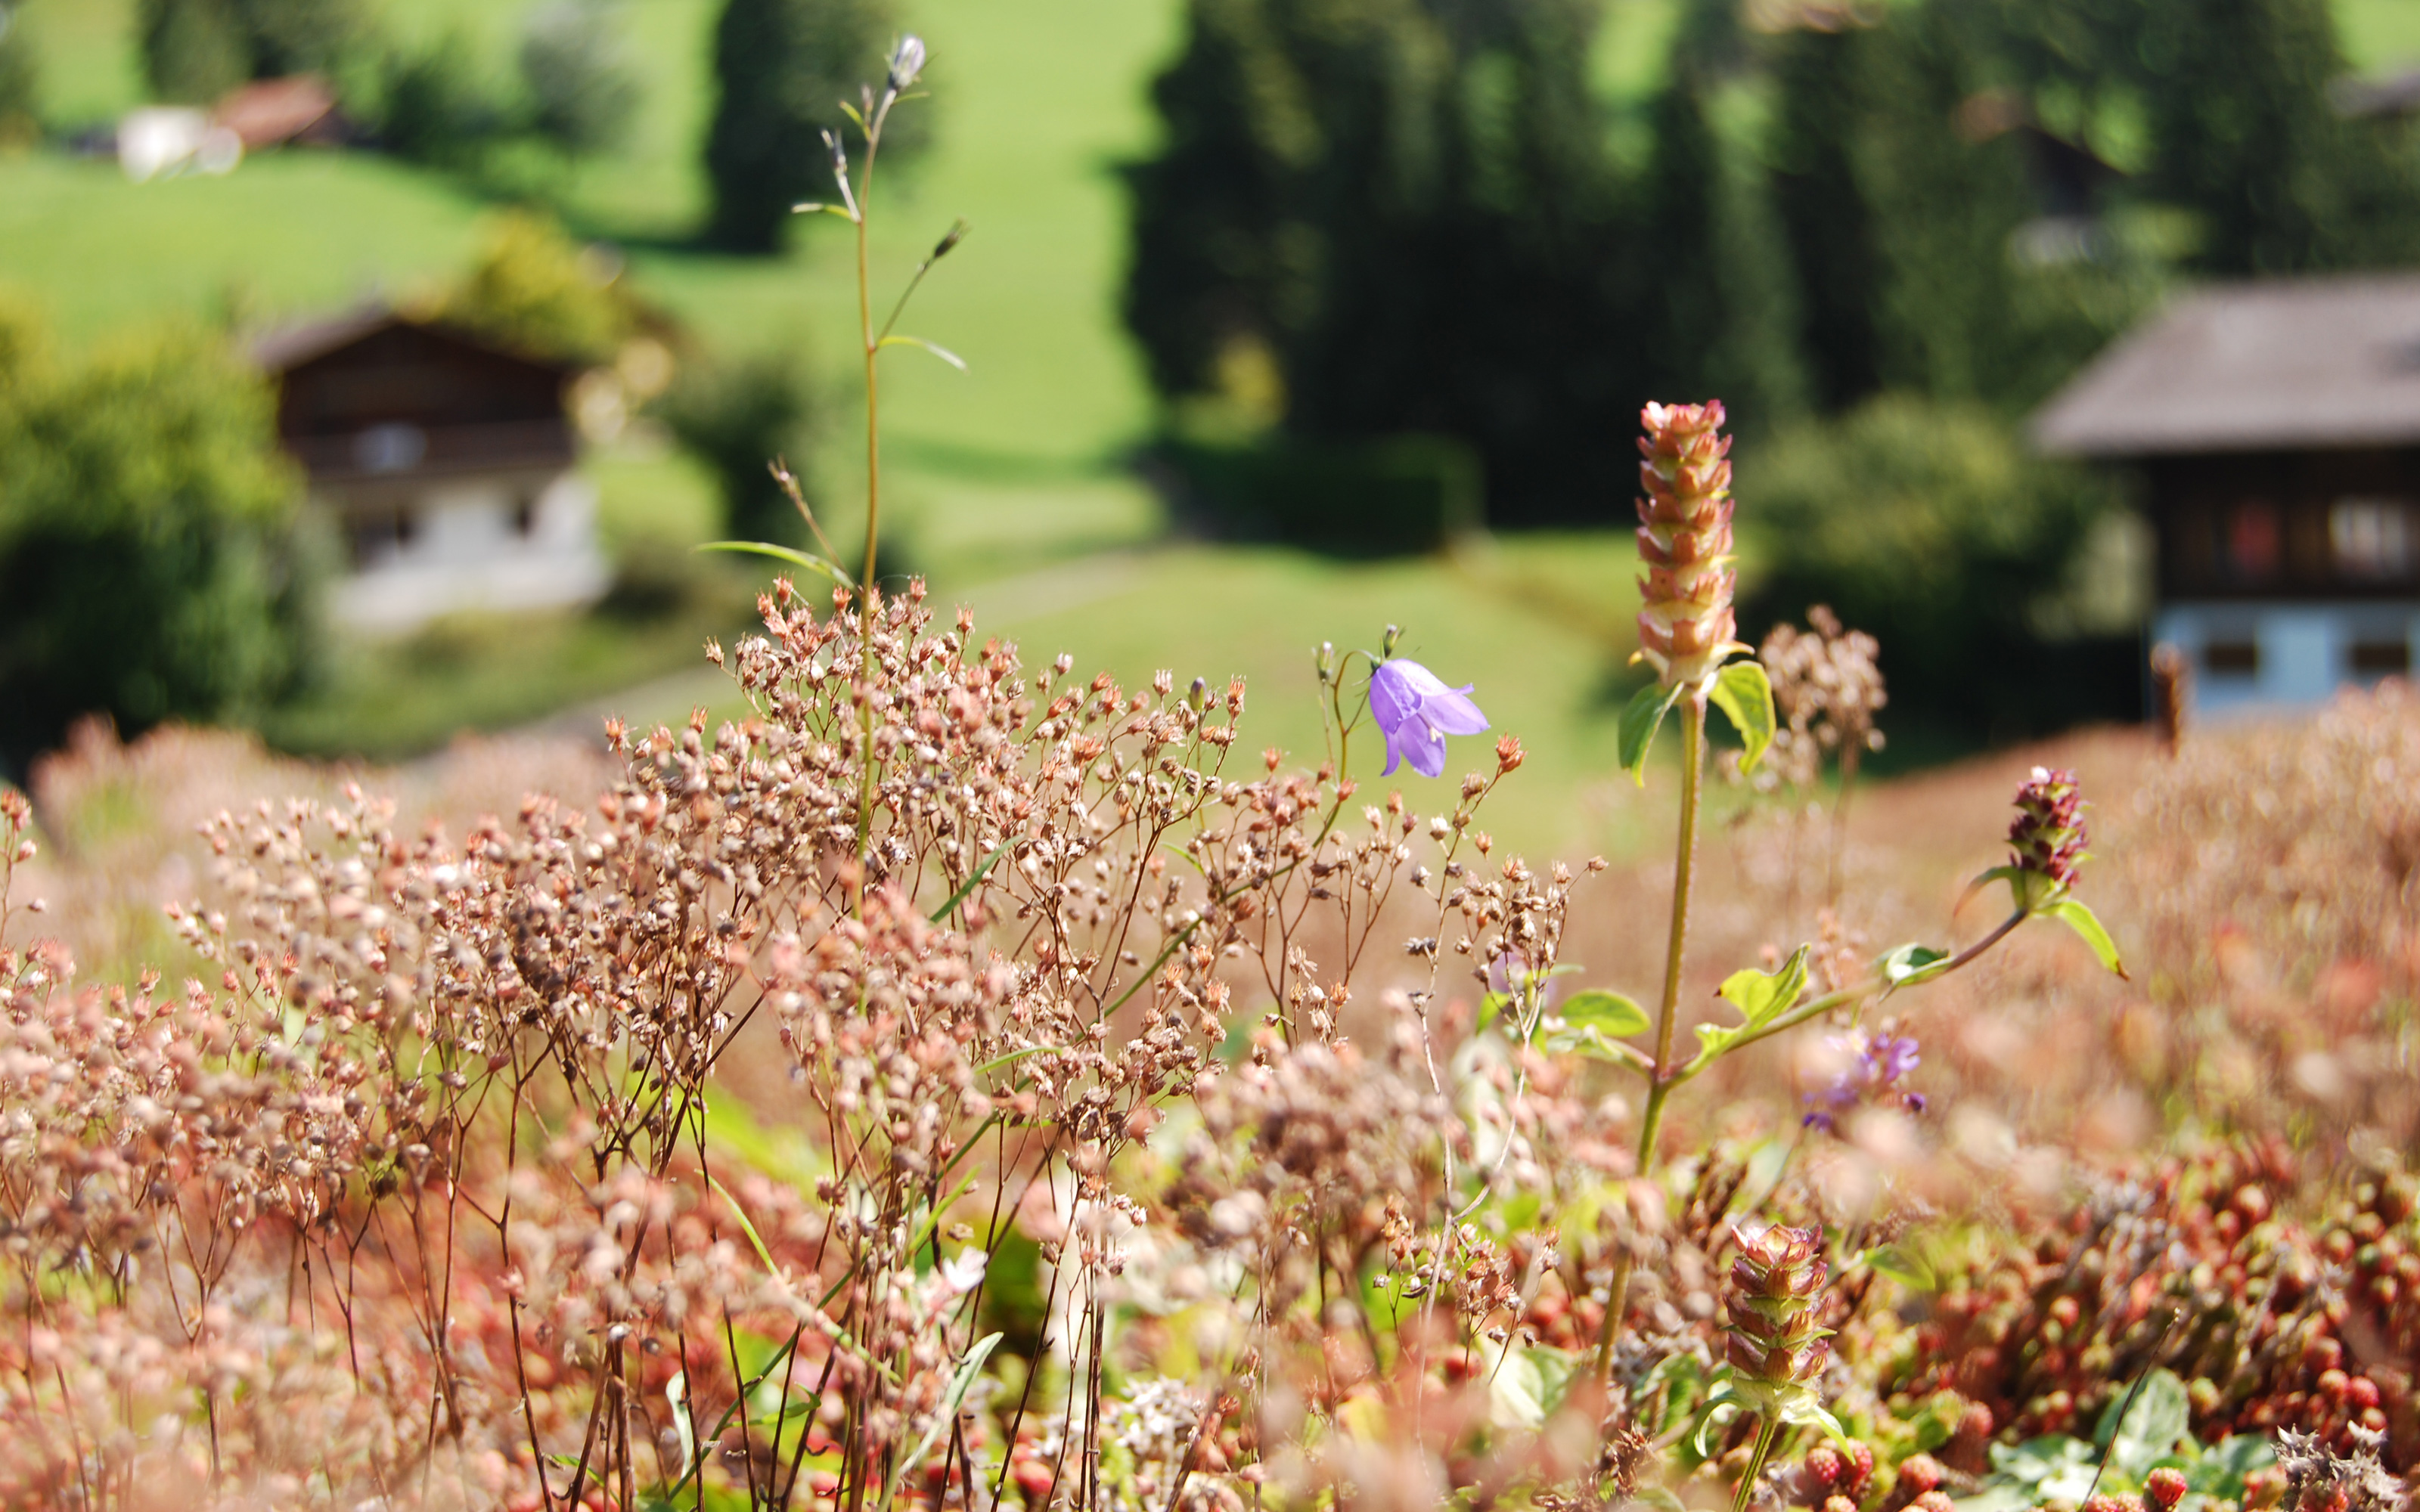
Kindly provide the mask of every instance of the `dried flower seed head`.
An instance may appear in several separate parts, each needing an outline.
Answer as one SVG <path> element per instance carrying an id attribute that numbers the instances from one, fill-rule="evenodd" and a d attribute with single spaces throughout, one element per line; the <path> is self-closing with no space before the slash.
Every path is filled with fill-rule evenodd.
<path id="1" fill-rule="evenodd" d="M 1638 548 L 1643 567 L 1639 656 L 1654 667 L 1664 687 L 1701 687 L 1732 652 L 1750 649 L 1735 641 L 1735 631 L 1730 440 L 1719 433 L 1726 417 L 1719 400 L 1701 406 L 1647 405 L 1642 412 L 1641 479 L 1646 496 L 1638 501 Z"/>

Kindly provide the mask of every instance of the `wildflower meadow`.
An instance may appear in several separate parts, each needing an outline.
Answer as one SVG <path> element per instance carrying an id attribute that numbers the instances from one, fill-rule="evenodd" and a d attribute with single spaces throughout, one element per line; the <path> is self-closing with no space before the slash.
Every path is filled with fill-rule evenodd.
<path id="1" fill-rule="evenodd" d="M 2303 726 L 2193 734 L 2173 757 L 2107 732 L 2026 750 L 2013 770 L 1861 785 L 1889 713 L 1872 640 L 1822 609 L 1751 648 L 1734 620 L 1733 515 L 1756 510 L 1717 403 L 1649 405 L 1637 419 L 1640 689 L 1621 716 L 1621 764 L 1660 816 L 1654 857 L 1515 856 L 1489 835 L 1488 806 L 1528 759 L 1442 643 L 1311 647 L 1327 748 L 1298 759 L 1253 738 L 1250 688 L 1171 668 L 1130 687 L 1054 649 L 1014 646 L 879 565 L 883 363 L 955 358 L 902 322 L 961 228 L 890 290 L 865 255 L 883 132 L 925 63 L 911 37 L 830 147 L 833 215 L 857 236 L 868 493 L 861 552 L 724 542 L 774 565 L 754 634 L 708 647 L 746 716 L 609 733 L 612 754 L 399 781 L 271 767 L 242 741 L 166 730 L 130 748 L 94 732 L 0 799 L 0 1507 L 662 1508 L 1812 1508 L 1823 1512 L 2397 1512 L 2420 1453 L 2420 1085 L 2414 1084 L 2420 699 L 2392 682 Z M 194 827 L 194 845 L 146 850 L 132 810 Z M 148 886 L 178 896 L 151 933 L 125 924 Z"/>

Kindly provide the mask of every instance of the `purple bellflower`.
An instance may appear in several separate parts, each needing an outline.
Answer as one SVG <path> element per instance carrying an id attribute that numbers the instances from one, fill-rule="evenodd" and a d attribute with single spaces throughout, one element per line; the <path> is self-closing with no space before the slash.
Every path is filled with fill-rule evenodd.
<path id="1" fill-rule="evenodd" d="M 1388 760 L 1383 775 L 1392 776 L 1400 764 L 1407 763 L 1416 773 L 1432 778 L 1442 775 L 1446 759 L 1446 734 L 1476 734 L 1490 728 L 1486 717 L 1468 697 L 1472 685 L 1451 689 L 1421 664 L 1400 657 L 1380 663 L 1373 672 L 1368 695 L 1372 713 L 1386 738 Z"/>

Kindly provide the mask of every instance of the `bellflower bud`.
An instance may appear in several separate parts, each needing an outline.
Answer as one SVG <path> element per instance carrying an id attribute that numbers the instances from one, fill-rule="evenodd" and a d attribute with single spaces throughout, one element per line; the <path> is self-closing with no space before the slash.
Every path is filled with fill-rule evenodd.
<path id="1" fill-rule="evenodd" d="M 899 40 L 889 59 L 888 88 L 893 95 L 904 93 L 917 79 L 926 63 L 926 48 L 921 39 L 913 34 L 908 34 Z"/>
<path id="2" fill-rule="evenodd" d="M 1640 656 L 1655 668 L 1664 687 L 1702 687 L 1732 652 L 1749 650 L 1735 640 L 1731 474 L 1729 439 L 1719 433 L 1727 416 L 1719 400 L 1699 407 L 1650 404 L 1642 410 L 1641 481 L 1647 494 L 1637 503 L 1643 604 L 1639 616 Z"/>

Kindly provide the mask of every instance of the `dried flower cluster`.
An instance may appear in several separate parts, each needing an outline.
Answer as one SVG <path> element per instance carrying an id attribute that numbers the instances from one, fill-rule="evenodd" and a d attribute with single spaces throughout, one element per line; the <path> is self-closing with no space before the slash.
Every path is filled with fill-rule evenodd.
<path id="1" fill-rule="evenodd" d="M 1837 760 L 1843 788 L 1854 782 L 1863 754 L 1883 749 L 1885 741 L 1875 718 L 1889 700 L 1878 664 L 1879 643 L 1866 632 L 1847 629 L 1826 605 L 1808 609 L 1807 630 L 1783 623 L 1769 631 L 1757 654 L 1770 679 L 1778 720 L 1771 749 L 1753 780 L 1765 792 L 1784 783 L 1802 792 L 1815 787 L 1826 758 Z"/>
<path id="2" fill-rule="evenodd" d="M 1407 673 L 1359 692 L 1324 658 L 1333 763 L 1311 772 L 1238 756 L 1245 688 L 1040 669 L 908 592 L 811 604 L 783 582 L 760 602 L 763 631 L 714 653 L 751 705 L 745 719 L 613 735 L 618 765 L 588 801 L 533 796 L 468 824 L 404 823 L 396 803 L 324 781 L 310 800 L 209 803 L 168 940 L 186 974 L 85 978 L 26 899 L 35 810 L 0 792 L 0 1509 L 148 1505 L 1211 1509 L 1792 1501 L 1827 1512 L 1948 1512 L 1953 1496 L 2080 1512 L 2391 1512 L 2420 1447 L 2420 1220 L 2407 1161 L 2414 1057 L 2404 771 L 2420 766 L 2420 704 L 2399 690 L 2346 705 L 2304 737 L 2199 738 L 2130 806 L 2095 782 L 2146 986 L 2094 977 L 2090 954 L 2018 926 L 2073 897 L 2085 841 L 2074 778 L 2038 769 L 2019 792 L 2010 916 L 1875 957 L 1864 939 L 1887 924 L 1941 928 L 1949 858 L 1845 896 L 1796 949 L 1753 901 L 1703 878 L 1698 950 L 1725 969 L 1687 969 L 1687 865 L 1655 877 L 1679 907 L 1594 907 L 1580 868 L 1502 856 L 1478 816 L 1525 755 L 1512 736 L 1457 785 L 1365 793 L 1348 758 L 1364 713 L 1416 773 L 1477 718 Z M 1729 468 L 1712 408 L 1650 410 L 1648 530 L 1662 694 L 1736 702 L 1758 686 L 1729 647 Z M 1822 623 L 1774 675 L 1797 738 L 1870 748 L 1872 649 Z M 62 810 L 152 780 L 202 736 L 77 752 L 43 780 Z M 1661 1018 L 1613 988 L 1644 933 L 1668 965 Z M 2237 1072 L 2285 1065 L 2288 1090 Z M 1808 1057 L 1778 1075 L 1764 1044 Z"/>

